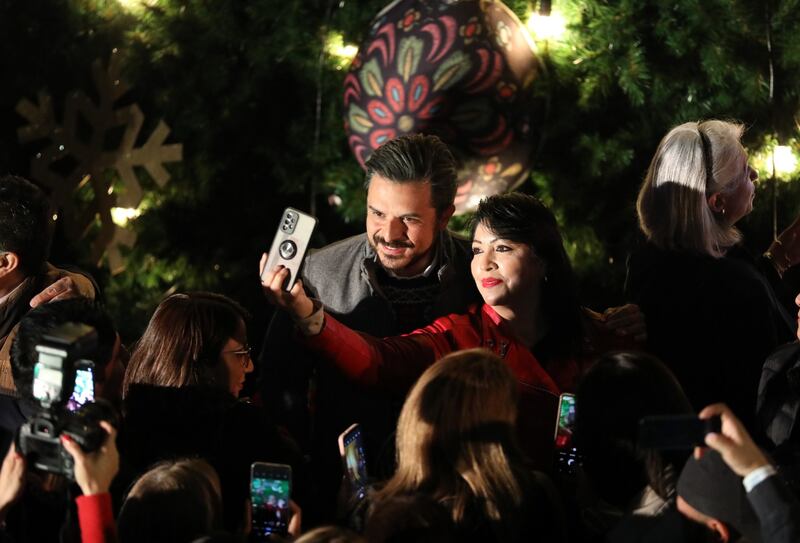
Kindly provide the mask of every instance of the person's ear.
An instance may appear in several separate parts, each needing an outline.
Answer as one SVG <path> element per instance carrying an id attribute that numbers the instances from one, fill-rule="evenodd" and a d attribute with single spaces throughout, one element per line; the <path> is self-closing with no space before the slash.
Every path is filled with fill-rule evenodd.
<path id="1" fill-rule="evenodd" d="M 724 213 L 725 205 L 725 199 L 723 194 L 719 192 L 715 192 L 708 197 L 707 200 L 708 205 L 711 210 L 716 213 Z"/>
<path id="2" fill-rule="evenodd" d="M 451 218 L 455 211 L 455 205 L 450 205 L 449 207 L 442 211 L 438 219 L 438 228 L 443 231 L 447 226 L 449 222 L 450 218 Z"/>
<path id="3" fill-rule="evenodd" d="M 723 522 L 713 518 L 709 518 L 706 522 L 706 525 L 711 531 L 715 533 L 719 541 L 723 543 L 727 543 L 730 539 L 730 533 L 729 529 Z"/>
<path id="4" fill-rule="evenodd" d="M 0 277 L 6 276 L 20 269 L 20 261 L 18 255 L 13 252 L 0 252 Z"/>

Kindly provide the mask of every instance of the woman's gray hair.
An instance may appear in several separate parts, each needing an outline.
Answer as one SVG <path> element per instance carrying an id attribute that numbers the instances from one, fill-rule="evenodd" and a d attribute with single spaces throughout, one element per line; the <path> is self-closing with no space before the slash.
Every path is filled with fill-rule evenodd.
<path id="1" fill-rule="evenodd" d="M 709 207 L 708 198 L 715 193 L 732 193 L 743 180 L 739 159 L 742 152 L 740 140 L 745 128 L 741 124 L 717 120 L 701 122 L 688 122 L 671 129 L 661 141 L 650 165 L 637 199 L 637 210 L 640 227 L 650 242 L 663 249 L 679 249 L 699 252 L 716 257 L 722 257 L 727 249 L 740 241 L 742 235 L 732 224 L 728 223 L 724 213 L 716 213 Z"/>

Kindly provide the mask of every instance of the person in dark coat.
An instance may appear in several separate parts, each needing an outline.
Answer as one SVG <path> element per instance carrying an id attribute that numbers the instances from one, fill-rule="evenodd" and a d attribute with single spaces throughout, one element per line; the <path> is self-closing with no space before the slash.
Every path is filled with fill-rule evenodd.
<path id="1" fill-rule="evenodd" d="M 224 296 L 208 293 L 172 294 L 160 304 L 132 355 L 123 384 L 123 430 L 120 436 L 122 454 L 130 481 L 158 461 L 183 457 L 200 457 L 206 459 L 217 471 L 221 479 L 225 528 L 230 531 L 240 530 L 245 516 L 245 502 L 249 494 L 249 472 L 251 464 L 256 461 L 290 464 L 293 469 L 295 496 L 301 504 L 305 487 L 303 460 L 296 447 L 267 420 L 262 410 L 238 398 L 247 374 L 254 370 L 246 337 L 246 313 L 239 305 Z"/>
<path id="2" fill-rule="evenodd" d="M 626 290 L 629 299 L 640 306 L 646 318 L 650 351 L 666 363 L 677 377 L 696 409 L 715 402 L 725 402 L 738 413 L 751 431 L 755 430 L 756 395 L 763 361 L 778 346 L 794 336 L 794 324 L 787 311 L 791 301 L 781 282 L 783 271 L 800 261 L 799 221 L 783 232 L 760 259 L 753 258 L 741 245 L 741 235 L 734 224 L 751 212 L 756 172 L 749 166 L 746 152 L 740 141 L 743 130 L 741 125 L 715 120 L 686 123 L 672 129 L 660 143 L 639 194 L 637 205 L 640 227 L 648 241 L 629 257 Z"/>

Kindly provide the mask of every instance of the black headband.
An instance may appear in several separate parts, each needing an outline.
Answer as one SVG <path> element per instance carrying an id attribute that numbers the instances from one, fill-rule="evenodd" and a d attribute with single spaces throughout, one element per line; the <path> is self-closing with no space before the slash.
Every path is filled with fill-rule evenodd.
<path id="1" fill-rule="evenodd" d="M 698 126 L 697 130 L 700 137 L 704 166 L 706 174 L 706 191 L 709 191 L 712 185 L 713 179 L 713 171 L 712 150 L 710 141 L 707 135 Z"/>

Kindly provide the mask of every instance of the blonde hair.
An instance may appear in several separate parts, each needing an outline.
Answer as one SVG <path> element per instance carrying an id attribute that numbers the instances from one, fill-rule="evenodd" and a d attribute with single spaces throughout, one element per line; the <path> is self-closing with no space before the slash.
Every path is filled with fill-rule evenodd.
<path id="1" fill-rule="evenodd" d="M 660 143 L 652 160 L 637 199 L 637 210 L 640 228 L 651 242 L 664 249 L 678 249 L 694 251 L 717 257 L 723 256 L 726 250 L 741 240 L 741 233 L 731 224 L 727 224 L 724 214 L 715 214 L 708 204 L 708 197 L 715 193 L 729 193 L 735 190 L 742 179 L 739 161 L 743 151 L 740 141 L 745 127 L 740 124 L 717 120 L 684 123 L 670 130 Z"/>
<path id="2" fill-rule="evenodd" d="M 399 417 L 396 437 L 398 469 L 378 495 L 378 501 L 409 493 L 424 492 L 450 509 L 454 522 L 464 521 L 464 513 L 470 503 L 477 503 L 489 518 L 500 521 L 507 513 L 519 507 L 522 500 L 522 491 L 515 472 L 519 453 L 513 439 L 517 408 L 517 383 L 512 373 L 497 356 L 483 349 L 471 349 L 447 355 L 426 370 L 409 393 Z"/>

